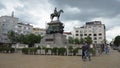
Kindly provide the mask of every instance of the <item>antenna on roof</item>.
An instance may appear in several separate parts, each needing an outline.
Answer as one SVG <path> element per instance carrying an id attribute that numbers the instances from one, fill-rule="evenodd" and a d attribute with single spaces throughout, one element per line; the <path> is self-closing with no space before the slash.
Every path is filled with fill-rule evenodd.
<path id="1" fill-rule="evenodd" d="M 11 16 L 14 17 L 14 12 L 13 10 Z"/>

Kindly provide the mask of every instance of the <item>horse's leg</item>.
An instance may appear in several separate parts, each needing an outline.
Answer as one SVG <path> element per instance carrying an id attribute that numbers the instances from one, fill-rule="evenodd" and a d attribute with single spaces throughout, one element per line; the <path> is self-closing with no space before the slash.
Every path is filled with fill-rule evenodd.
<path id="1" fill-rule="evenodd" d="M 51 21 L 53 21 L 53 15 L 51 13 L 50 19 L 51 17 Z"/>
<path id="2" fill-rule="evenodd" d="M 57 18 L 58 22 L 59 20 L 59 15 Z"/>

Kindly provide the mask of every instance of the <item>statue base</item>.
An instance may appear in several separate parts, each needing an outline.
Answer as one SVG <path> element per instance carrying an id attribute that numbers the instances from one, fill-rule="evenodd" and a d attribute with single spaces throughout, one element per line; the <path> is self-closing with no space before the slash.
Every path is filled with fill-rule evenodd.
<path id="1" fill-rule="evenodd" d="M 61 47 L 66 47 L 67 42 L 66 39 L 65 35 L 64 35 L 60 33 L 57 33 L 53 34 L 46 34 L 43 38 L 42 40 L 41 38 L 41 41 L 40 46 L 44 46 L 49 48 L 58 47 L 58 48 Z"/>

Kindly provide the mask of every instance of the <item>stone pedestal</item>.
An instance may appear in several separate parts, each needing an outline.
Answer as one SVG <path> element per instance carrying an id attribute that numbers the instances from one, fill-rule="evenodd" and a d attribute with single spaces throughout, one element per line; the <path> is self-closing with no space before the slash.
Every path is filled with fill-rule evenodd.
<path id="1" fill-rule="evenodd" d="M 41 39 L 40 45 L 43 46 L 47 47 L 48 45 L 50 48 L 55 47 L 65 47 L 67 43 L 67 41 L 65 35 L 63 35 L 63 30 L 64 32 L 63 27 L 64 29 L 63 23 L 62 23 L 59 21 L 50 21 L 52 22 L 48 23 L 48 27 L 46 31 L 46 35 L 42 38 L 44 39 Z"/>
<path id="2" fill-rule="evenodd" d="M 41 41 L 40 45 L 43 46 L 47 47 L 48 45 L 51 49 L 51 47 L 65 47 L 65 46 L 67 42 L 66 41 L 66 37 L 63 35 L 59 33 L 54 33 L 56 34 L 46 34 Z"/>

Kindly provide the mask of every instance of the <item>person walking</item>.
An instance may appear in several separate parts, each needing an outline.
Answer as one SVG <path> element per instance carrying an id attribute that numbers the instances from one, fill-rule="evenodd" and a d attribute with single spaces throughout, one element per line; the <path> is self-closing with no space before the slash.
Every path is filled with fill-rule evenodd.
<path id="1" fill-rule="evenodd" d="M 89 46 L 86 42 L 82 47 L 82 60 L 85 61 L 88 57 L 89 61 L 91 60 L 90 51 L 90 44 Z"/>
<path id="2" fill-rule="evenodd" d="M 82 49 L 82 60 L 85 61 L 86 57 L 86 52 L 85 54 L 86 50 L 86 46 L 87 45 L 83 44 Z"/>
<path id="3" fill-rule="evenodd" d="M 105 46 L 105 54 L 109 54 L 110 47 L 107 43 Z"/>

